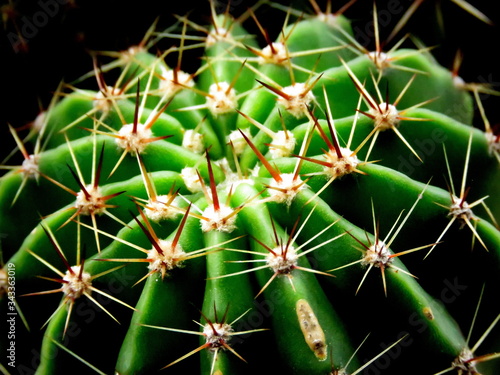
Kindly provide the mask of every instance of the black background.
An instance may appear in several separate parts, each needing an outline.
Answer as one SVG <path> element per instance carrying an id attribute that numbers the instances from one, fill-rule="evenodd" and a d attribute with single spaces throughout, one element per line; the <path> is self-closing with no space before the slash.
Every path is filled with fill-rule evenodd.
<path id="1" fill-rule="evenodd" d="M 3 1 L 0 58 L 2 69 L 0 106 L 0 137 L 4 154 L 13 140 L 6 127 L 7 122 L 17 128 L 33 120 L 41 108 L 46 108 L 54 91 L 61 80 L 69 82 L 92 69 L 92 62 L 88 50 L 110 51 L 125 50 L 130 46 L 139 43 L 145 32 L 158 16 L 158 30 L 166 29 L 174 20 L 173 14 L 189 14 L 189 19 L 204 25 L 209 23 L 210 10 L 208 1 L 162 1 L 144 0 L 132 2 L 128 1 L 107 0 L 21 0 L 11 2 Z M 408 24 L 407 29 L 418 34 L 426 45 L 437 45 L 432 53 L 442 65 L 452 69 L 455 52 L 459 49 L 465 54 L 459 75 L 467 82 L 488 82 L 500 90 L 500 71 L 497 50 L 500 43 L 500 16 L 495 9 L 495 1 L 469 1 L 494 21 L 494 25 L 488 25 L 476 19 L 450 0 L 425 0 Z M 359 31 L 370 32 L 373 4 L 372 0 L 358 0 L 345 13 Z M 382 16 L 390 6 L 399 13 L 381 20 L 380 34 L 382 41 L 389 34 L 402 13 L 414 0 L 379 0 L 377 4 Z M 282 25 L 285 13 L 263 5 L 258 12 L 260 21 L 274 38 Z M 494 126 L 500 122 L 500 97 L 483 94 L 482 99 L 490 122 Z M 231 13 L 238 15 L 245 11 L 255 1 L 233 0 L 230 4 Z M 444 18 L 444 36 L 440 32 L 433 17 L 436 4 L 440 4 Z M 200 61 L 187 53 L 183 63 L 185 71 L 192 72 Z M 26 51 L 15 47 L 16 30 L 27 37 Z M 244 26 L 255 34 L 261 36 L 253 21 L 249 19 Z M 345 1 L 331 0 L 333 11 L 337 10 Z M 296 1 L 298 7 L 310 7 L 309 1 Z M 477 117 L 475 123 L 478 127 L 483 127 L 481 119 Z M 218 5 L 224 7 L 228 0 L 221 0 Z M 321 7 L 325 10 L 325 3 L 317 0 Z M 373 49 L 373 40 L 366 46 Z M 87 81 L 95 87 L 96 82 Z M 281 2 L 288 5 L 294 2 Z"/>

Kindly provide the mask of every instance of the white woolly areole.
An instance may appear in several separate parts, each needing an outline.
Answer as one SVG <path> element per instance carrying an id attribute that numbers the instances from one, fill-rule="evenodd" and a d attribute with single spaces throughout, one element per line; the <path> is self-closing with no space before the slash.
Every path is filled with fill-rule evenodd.
<path id="1" fill-rule="evenodd" d="M 276 42 L 263 48 L 260 53 L 258 59 L 258 64 L 281 64 L 288 59 L 287 51 L 285 45 L 279 42 Z"/>
<path id="2" fill-rule="evenodd" d="M 287 275 L 291 273 L 293 269 L 297 266 L 297 262 L 299 257 L 294 247 L 289 245 L 286 249 L 279 247 L 274 248 L 273 252 L 269 252 L 266 257 L 266 262 L 269 267 L 276 273 L 280 275 Z"/>
<path id="3" fill-rule="evenodd" d="M 95 187 L 92 185 L 87 185 L 85 188 L 87 193 L 89 196 L 88 198 L 83 191 L 79 191 L 77 194 L 75 205 L 80 214 L 86 215 L 97 214 L 102 214 L 106 209 L 102 199 L 102 195 L 99 187 Z"/>
<path id="4" fill-rule="evenodd" d="M 285 87 L 281 90 L 288 98 L 288 99 L 281 96 L 278 97 L 278 102 L 290 113 L 296 118 L 300 118 L 304 116 L 307 111 L 307 108 L 311 102 L 315 98 L 313 94 L 304 83 L 296 83 L 292 85 Z"/>
<path id="5" fill-rule="evenodd" d="M 135 125 L 131 124 L 123 125 L 121 129 L 119 130 L 118 135 L 121 138 L 116 138 L 116 142 L 118 146 L 129 151 L 133 155 L 137 154 L 141 154 L 144 150 L 147 144 L 148 143 L 143 141 L 152 137 L 152 132 L 150 128 L 145 126 L 144 124 L 138 123 L 136 128 L 136 132 L 133 131 Z"/>
<path id="6" fill-rule="evenodd" d="M 356 155 L 352 155 L 352 151 L 348 148 L 340 147 L 341 157 L 339 157 L 335 151 L 330 151 L 325 154 L 327 161 L 333 165 L 324 168 L 325 174 L 329 177 L 333 177 L 337 178 L 350 173 L 356 168 L 359 163 L 359 159 Z"/>
<path id="7" fill-rule="evenodd" d="M 273 159 L 275 158 L 286 157 L 290 156 L 295 148 L 296 144 L 296 140 L 294 134 L 287 130 L 277 131 L 273 137 L 272 143 L 269 149 L 270 154 Z"/>
<path id="8" fill-rule="evenodd" d="M 363 257 L 361 264 L 365 266 L 368 265 L 372 265 L 376 267 L 384 266 L 393 262 L 393 258 L 390 257 L 391 253 L 387 247 L 386 247 L 385 243 L 379 240 L 376 244 L 372 245 L 369 249 L 367 249 Z"/>
<path id="9" fill-rule="evenodd" d="M 212 323 L 210 324 L 205 324 L 203 330 L 203 334 L 206 339 L 206 343 L 209 344 L 208 350 L 214 351 L 221 347 L 225 349 L 223 345 L 229 342 L 234 331 L 230 324 L 224 323 Z"/>
<path id="10" fill-rule="evenodd" d="M 465 225 L 466 220 L 470 220 L 474 218 L 474 214 L 473 214 L 472 210 L 467 202 L 455 196 L 452 196 L 452 203 L 450 206 L 450 211 L 447 216 L 453 216 L 461 221 L 461 226 Z"/>
<path id="11" fill-rule="evenodd" d="M 240 155 L 242 154 L 248 145 L 245 139 L 242 135 L 239 130 L 235 130 L 230 133 L 228 137 L 228 142 L 232 142 L 234 149 L 235 154 L 239 156 Z M 249 131 L 249 130 L 246 129 L 241 131 L 249 138 L 251 138 Z"/>
<path id="12" fill-rule="evenodd" d="M 181 176 L 187 189 L 192 192 L 197 192 L 202 191 L 202 184 L 198 175 L 196 168 L 190 167 L 186 167 L 181 170 Z"/>
<path id="13" fill-rule="evenodd" d="M 216 27 L 215 30 L 211 31 L 207 36 L 206 40 L 205 41 L 207 47 L 213 46 L 215 44 L 219 41 L 225 40 L 228 41 L 232 39 L 232 37 L 230 33 L 226 28 L 222 27 Z"/>
<path id="14" fill-rule="evenodd" d="M 454 360 L 452 363 L 452 368 L 457 369 L 459 374 L 463 374 L 467 375 L 472 374 L 480 374 L 477 372 L 476 363 L 473 359 L 476 357 L 469 348 L 464 348 L 461 352 Z"/>
<path id="15" fill-rule="evenodd" d="M 162 67 L 162 71 L 158 89 L 163 97 L 170 97 L 185 87 L 194 87 L 194 82 L 191 75 L 185 72 L 179 70 L 175 71 L 175 73 L 173 69 L 166 69 Z"/>
<path id="16" fill-rule="evenodd" d="M 373 51 L 368 53 L 369 58 L 371 59 L 379 70 L 383 70 L 390 67 L 390 62 L 388 54 L 381 52 Z"/>
<path id="17" fill-rule="evenodd" d="M 84 272 L 80 275 L 81 270 L 81 266 L 71 266 L 72 273 L 68 269 L 62 279 L 67 282 L 62 283 L 62 292 L 68 297 L 74 300 L 81 297 L 82 294 L 86 293 L 90 293 L 91 283 L 91 276 L 88 272 Z"/>
<path id="18" fill-rule="evenodd" d="M 205 149 L 203 141 L 203 135 L 199 133 L 192 129 L 189 129 L 184 132 L 182 143 L 182 146 L 187 149 L 193 152 L 198 154 L 202 153 Z"/>
<path id="19" fill-rule="evenodd" d="M 185 253 L 182 248 L 178 243 L 174 248 L 172 245 L 172 241 L 168 240 L 159 240 L 158 245 L 162 249 L 162 253 L 159 253 L 157 249 L 154 246 L 148 253 L 147 259 L 153 260 L 148 264 L 148 269 L 155 272 L 160 272 L 164 274 L 173 269 L 177 267 L 181 267 L 182 261 L 185 257 L 186 253 Z"/>
<path id="20" fill-rule="evenodd" d="M 500 152 L 500 136 L 498 136 L 491 132 L 485 132 L 485 135 L 489 148 L 490 155 L 491 154 Z"/>
<path id="21" fill-rule="evenodd" d="M 395 106 L 384 102 L 384 103 L 379 104 L 378 108 L 374 109 L 371 107 L 369 113 L 374 116 L 374 126 L 382 131 L 399 126 L 400 121 L 399 117 L 399 113 Z"/>
<path id="22" fill-rule="evenodd" d="M 223 181 L 218 185 L 218 189 L 222 189 L 226 191 L 227 194 L 234 192 L 239 184 L 244 183 L 251 185 L 254 185 L 254 179 L 242 177 L 239 173 L 233 171 L 228 162 L 227 158 L 223 158 L 215 162 L 221 169 L 225 177 Z"/>
<path id="23" fill-rule="evenodd" d="M 146 215 L 151 221 L 158 222 L 162 220 L 173 219 L 179 212 L 177 209 L 169 205 L 167 202 L 169 202 L 171 198 L 169 195 L 160 195 L 156 197 L 156 200 L 149 200 L 144 211 Z"/>
<path id="24" fill-rule="evenodd" d="M 213 83 L 209 88 L 209 92 L 207 98 L 207 106 L 211 113 L 215 115 L 227 113 L 233 111 L 237 108 L 237 100 L 234 88 L 230 87 L 230 85 L 226 82 Z"/>
<path id="25" fill-rule="evenodd" d="M 97 92 L 94 97 L 93 102 L 93 107 L 101 112 L 108 113 L 112 107 L 111 99 L 112 99 L 120 95 L 120 89 L 109 86 L 105 86 L 105 92 L 101 91 Z"/>
<path id="26" fill-rule="evenodd" d="M 39 172 L 39 157 L 33 154 L 28 156 L 28 158 L 24 159 L 22 163 L 21 169 L 24 176 L 28 178 L 34 178 Z"/>
<path id="27" fill-rule="evenodd" d="M 299 177 L 294 178 L 296 174 L 292 173 L 287 173 L 283 174 L 280 174 L 282 180 L 278 182 L 272 178 L 268 191 L 270 196 L 270 200 L 279 203 L 285 203 L 289 206 L 296 195 L 296 194 L 306 186 L 303 182 Z"/>
<path id="28" fill-rule="evenodd" d="M 332 13 L 327 13 L 319 12 L 317 15 L 317 17 L 320 21 L 325 23 L 330 26 L 334 27 L 338 27 L 339 25 L 338 20 L 338 16 Z"/>
<path id="29" fill-rule="evenodd" d="M 454 74 L 452 77 L 452 81 L 455 87 L 459 89 L 465 89 L 467 86 L 466 81 L 465 83 L 464 79 L 459 76 Z"/>
<path id="30" fill-rule="evenodd" d="M 128 49 L 121 52 L 121 54 L 120 58 L 123 62 L 128 63 L 136 62 L 135 61 L 135 57 L 138 53 L 145 52 L 145 48 L 142 46 L 135 45 L 137 46 L 132 46 L 128 48 Z"/>
<path id="31" fill-rule="evenodd" d="M 200 220 L 201 224 L 201 228 L 203 232 L 208 232 L 212 230 L 229 233 L 236 229 L 235 220 L 236 222 L 236 215 L 233 214 L 234 209 L 224 204 L 220 204 L 219 210 L 215 210 L 214 205 L 210 205 L 203 211 L 202 215 L 205 219 Z"/>
<path id="32" fill-rule="evenodd" d="M 44 128 L 45 122 L 47 116 L 47 112 L 45 111 L 41 111 L 35 118 L 32 124 L 32 128 L 37 132 L 39 132 Z"/>

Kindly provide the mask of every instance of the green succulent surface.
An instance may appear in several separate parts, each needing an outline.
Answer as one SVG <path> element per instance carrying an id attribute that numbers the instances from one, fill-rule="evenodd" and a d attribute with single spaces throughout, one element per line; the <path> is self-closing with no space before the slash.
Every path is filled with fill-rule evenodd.
<path id="1" fill-rule="evenodd" d="M 1 337 L 2 371 L 8 374 L 215 374 L 279 373 L 288 374 L 495 374 L 499 373 L 498 292 L 500 269 L 500 144 L 482 110 L 480 95 L 484 87 L 466 82 L 436 61 L 430 49 L 410 35 L 386 48 L 376 37 L 376 50 L 370 51 L 357 41 L 350 20 L 341 12 L 321 11 L 312 0 L 312 12 L 264 1 L 237 17 L 211 3 L 210 19 L 205 26 L 181 15 L 166 31 L 153 24 L 140 44 L 116 53 L 96 53 L 89 73 L 74 83 L 62 83 L 49 107 L 40 114 L 27 134 L 10 127 L 23 164 L 11 167 L 7 158 L 1 167 L 11 169 L 0 177 L 1 277 L 1 310 L 8 332 Z M 268 30 L 266 9 L 281 15 L 282 27 L 274 36 Z M 200 64 L 194 71 L 183 71 L 184 55 L 197 52 Z M 374 29 L 377 34 L 377 9 L 374 3 Z M 156 48 L 169 40 L 171 48 Z M 477 113 L 484 114 L 479 127 Z"/>

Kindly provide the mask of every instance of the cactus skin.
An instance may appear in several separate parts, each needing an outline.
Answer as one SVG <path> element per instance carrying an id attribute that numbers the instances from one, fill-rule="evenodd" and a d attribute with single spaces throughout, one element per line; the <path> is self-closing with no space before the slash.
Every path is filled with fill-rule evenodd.
<path id="1" fill-rule="evenodd" d="M 500 263 L 498 139 L 473 123 L 475 97 L 427 53 L 406 47 L 389 53 L 390 63 L 382 69 L 368 55 L 346 47 L 353 35 L 349 20 L 339 13 L 331 25 L 323 13 L 297 17 L 293 11 L 281 34 L 276 36 L 274 50 L 264 49 L 239 20 L 226 13 L 212 16 L 212 24 L 202 31 L 204 59 L 199 70 L 188 76 L 162 59 L 171 54 L 181 56 L 198 27 L 182 16 L 176 29 L 183 36 L 160 58 L 144 47 L 132 48 L 119 56 L 120 74 L 114 90 L 101 86 L 96 91 L 73 89 L 47 110 L 42 129 L 26 148 L 37 149 L 37 168 L 32 176 L 26 163 L 0 177 L 0 228 L 9 235 L 2 239 L 3 274 L 15 271 L 15 300 L 2 278 L 2 314 L 16 312 L 16 370 L 1 362 L 11 373 L 28 373 L 34 365 L 37 374 L 80 373 L 132 374 L 169 373 L 238 374 L 262 372 L 269 362 L 286 374 L 353 374 L 372 358 L 365 373 L 401 374 L 418 368 L 420 373 L 435 374 L 455 364 L 451 374 L 494 374 L 499 372 L 497 326 L 477 349 L 474 343 L 498 316 L 496 288 Z M 144 142 L 120 146 L 116 136 L 125 123 L 151 129 Z M 395 126 L 383 119 L 379 128 L 373 127 L 378 118 L 370 108 L 383 112 L 386 101 L 396 106 L 400 120 Z M 344 164 L 333 164 L 341 153 L 345 162 L 354 150 L 358 160 L 345 175 L 335 175 Z M 92 207 L 75 205 L 84 189 L 88 201 L 98 185 L 101 199 Z M 296 145 L 275 147 L 284 128 Z M 168 216 L 160 220 L 146 214 L 156 206 L 168 210 Z M 202 135 L 202 144 L 185 144 L 191 129 Z M 481 303 L 471 338 L 467 334 L 481 293 Z M 461 217 L 449 214 L 453 196 L 457 196 Z M 12 345 L 4 334 L 1 339 L 3 353 Z M 300 90 L 297 99 L 287 90 L 290 85 Z M 221 94 L 226 100 L 213 104 L 214 96 Z M 474 355 L 489 361 L 466 361 Z M 262 21 L 256 9 L 256 20 L 246 19 L 246 23 Z M 471 215 L 464 200 L 473 205 Z"/>

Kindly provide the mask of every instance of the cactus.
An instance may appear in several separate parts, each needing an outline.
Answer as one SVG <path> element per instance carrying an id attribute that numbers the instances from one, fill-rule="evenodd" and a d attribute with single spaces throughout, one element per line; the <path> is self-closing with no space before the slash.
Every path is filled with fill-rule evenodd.
<path id="1" fill-rule="evenodd" d="M 377 35 L 377 9 L 374 3 L 375 51 L 370 52 L 356 40 L 349 20 L 340 12 L 322 11 L 313 0 L 313 13 L 264 1 L 235 18 L 226 10 L 218 13 L 211 2 L 211 24 L 201 25 L 182 15 L 167 31 L 153 25 L 139 45 L 112 55 L 113 61 L 96 52 L 93 69 L 76 84 L 62 84 L 47 110 L 42 112 L 25 138 L 13 127 L 9 127 L 24 161 L 3 175 L 0 180 L 0 224 L 2 231 L 1 309 L 11 331 L 1 337 L 4 373 L 98 373 L 135 374 L 170 373 L 239 374 L 278 371 L 288 374 L 383 374 L 420 373 L 494 374 L 498 372 L 498 274 L 500 262 L 499 140 L 488 121 L 479 96 L 485 86 L 467 83 L 432 57 L 432 51 L 416 39 L 404 39 L 385 50 Z M 274 36 L 259 14 L 272 11 L 285 17 L 281 30 Z M 200 65 L 190 73 L 183 70 L 184 55 L 199 50 Z M 171 40 L 171 47 L 158 51 L 156 44 Z M 95 89 L 78 85 L 95 78 Z M 247 24 L 262 35 L 249 33 Z"/>

